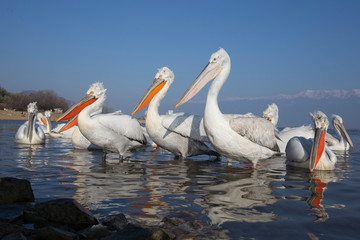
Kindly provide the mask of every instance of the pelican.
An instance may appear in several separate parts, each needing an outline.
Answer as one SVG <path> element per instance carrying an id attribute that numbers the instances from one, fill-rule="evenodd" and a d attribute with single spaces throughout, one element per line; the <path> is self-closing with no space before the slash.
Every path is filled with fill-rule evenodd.
<path id="1" fill-rule="evenodd" d="M 339 137 L 339 139 L 332 136 L 333 135 L 327 134 L 326 139 L 326 141 L 328 145 L 331 150 L 340 151 L 349 150 L 349 146 L 354 147 L 352 141 L 349 136 L 343 124 L 343 119 L 338 115 L 333 114 L 332 117 L 332 123 L 334 128 L 336 132 Z"/>
<path id="2" fill-rule="evenodd" d="M 46 117 L 41 113 L 37 113 L 36 115 L 37 121 L 38 126 L 41 127 L 44 133 L 47 134 L 51 131 L 51 126 L 48 125 Z"/>
<path id="3" fill-rule="evenodd" d="M 285 153 L 285 149 L 288 142 L 291 138 L 298 136 L 298 137 L 311 138 L 314 136 L 314 132 L 312 127 L 309 125 L 301 125 L 303 126 L 295 127 L 287 127 L 280 131 L 276 129 L 277 133 L 277 138 L 276 140 L 279 147 L 281 153 Z M 272 103 L 264 110 L 262 116 L 273 124 L 275 128 L 276 128 L 278 121 L 279 117 L 279 113 L 278 106 L 274 103 Z"/>
<path id="4" fill-rule="evenodd" d="M 59 121 L 66 120 L 78 115 L 77 120 L 79 129 L 82 134 L 86 138 L 93 144 L 102 148 L 104 152 L 103 157 L 105 161 L 107 152 L 115 152 L 119 154 L 120 161 L 128 156 L 127 151 L 146 145 L 146 139 L 143 133 L 139 122 L 127 115 L 97 114 L 93 116 L 90 115 L 97 112 L 101 109 L 106 99 L 106 89 L 104 89 L 103 84 L 98 82 L 91 85 L 85 96 L 60 117 L 56 120 Z"/>
<path id="5" fill-rule="evenodd" d="M 34 145 L 39 144 L 44 144 L 45 142 L 45 135 L 41 127 L 37 126 L 36 125 L 35 116 L 36 118 L 37 109 L 36 102 L 33 102 L 28 104 L 27 108 L 28 116 L 28 121 L 21 125 L 18 130 L 15 136 L 15 142 L 18 143 Z"/>
<path id="6" fill-rule="evenodd" d="M 64 130 L 60 132 L 58 131 L 64 127 L 65 123 L 57 124 L 56 127 L 52 128 L 51 120 L 52 112 L 51 110 L 48 110 L 44 112 L 44 116 L 42 113 L 38 113 L 37 116 L 39 126 L 41 127 L 46 135 L 56 138 L 71 138 L 73 131 L 78 127 L 71 128 L 67 128 L 66 132 L 65 130 Z"/>
<path id="7" fill-rule="evenodd" d="M 67 132 L 71 129 L 75 129 L 72 131 L 71 140 L 72 144 L 75 149 L 97 150 L 99 150 L 103 149 L 93 144 L 81 133 L 77 125 L 77 119 L 78 115 L 76 115 L 70 120 L 65 124 L 60 124 L 61 128 L 55 133 L 60 135 L 63 131 Z M 98 113 L 94 113 L 96 114 L 92 114 L 92 116 L 93 116 Z"/>
<path id="8" fill-rule="evenodd" d="M 209 89 L 203 118 L 205 131 L 212 145 L 216 151 L 230 159 L 240 160 L 243 159 L 251 161 L 255 167 L 258 160 L 268 158 L 276 154 L 279 150 L 276 143 L 275 130 L 274 126 L 264 118 L 240 116 L 228 117 L 224 116 L 219 109 L 217 97 L 221 88 L 226 81 L 230 72 L 231 64 L 230 57 L 224 49 L 221 48 L 212 55 L 206 67 L 195 80 L 176 105 L 175 108 L 186 102 L 196 95 L 210 80 L 214 79 Z"/>
<path id="9" fill-rule="evenodd" d="M 350 145 L 353 149 L 353 144 L 343 124 L 343 119 L 339 116 L 334 114 L 332 117 L 332 123 L 335 130 L 340 138 L 340 139 L 336 138 L 327 132 L 326 134 L 325 141 L 327 142 L 328 146 L 331 150 L 336 150 L 341 151 L 348 150 Z M 308 125 L 304 125 L 299 127 L 289 128 L 290 127 L 285 128 L 277 134 L 279 138 L 277 142 L 280 149 L 280 152 L 284 153 L 287 142 L 293 137 L 297 136 L 307 138 L 312 138 L 314 134 L 313 128 Z M 263 117 L 270 121 L 276 127 L 278 120 L 278 109 L 277 104 L 273 103 L 267 106 L 269 107 L 263 111 Z"/>
<path id="10" fill-rule="evenodd" d="M 149 105 L 146 115 L 146 129 L 152 141 L 162 148 L 174 154 L 177 159 L 180 155 L 183 158 L 205 154 L 218 156 L 219 154 L 212 150 L 203 142 L 207 140 L 205 132 L 202 133 L 200 127 L 202 118 L 198 116 L 186 114 L 185 113 L 175 114 L 159 115 L 158 109 L 161 101 L 166 95 L 170 87 L 174 80 L 174 74 L 168 67 L 164 67 L 159 69 L 155 76 L 155 80 L 135 107 L 132 113 L 133 116 L 138 111 Z"/>
<path id="11" fill-rule="evenodd" d="M 335 164 L 337 160 L 336 156 L 333 152 L 327 145 L 325 141 L 325 137 L 329 123 L 327 116 L 321 111 L 317 111 L 310 115 L 313 121 L 315 130 L 313 139 L 307 139 L 303 137 L 295 137 L 291 138 L 287 144 L 285 151 L 286 153 L 287 164 L 293 166 L 303 168 L 307 168 L 311 171 L 315 170 L 332 170 L 335 168 Z"/>
<path id="12" fill-rule="evenodd" d="M 269 105 L 268 106 L 263 112 L 262 116 L 269 121 L 276 127 L 278 122 L 278 106 L 274 103 L 273 103 Z"/>

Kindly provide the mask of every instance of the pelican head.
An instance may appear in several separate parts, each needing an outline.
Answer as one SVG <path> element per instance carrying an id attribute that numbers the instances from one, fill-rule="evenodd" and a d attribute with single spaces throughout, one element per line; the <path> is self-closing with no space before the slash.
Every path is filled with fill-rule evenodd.
<path id="1" fill-rule="evenodd" d="M 341 136 L 347 141 L 352 148 L 353 148 L 353 144 L 352 141 L 349 136 L 343 124 L 343 120 L 339 115 L 333 114 L 332 117 L 332 123 L 335 129 L 338 133 Z"/>
<path id="2" fill-rule="evenodd" d="M 50 118 L 52 115 L 52 111 L 50 110 L 48 110 L 44 112 L 45 117 L 46 117 Z"/>
<path id="3" fill-rule="evenodd" d="M 26 136 L 29 140 L 30 138 L 29 142 L 31 143 L 33 134 L 33 130 L 35 127 L 35 119 L 38 108 L 37 110 L 37 102 L 31 102 L 33 103 L 29 103 L 27 107 L 28 117 L 28 124 Z"/>
<path id="4" fill-rule="evenodd" d="M 33 103 L 29 103 L 27 107 L 27 112 L 30 113 L 35 114 L 38 110 L 36 103 L 37 105 L 37 102 L 31 102 Z"/>
<path id="5" fill-rule="evenodd" d="M 76 116 L 86 107 L 90 105 L 96 101 L 100 98 L 102 98 L 104 102 L 106 98 L 106 90 L 101 82 L 95 82 L 97 83 L 93 83 L 87 91 L 85 96 L 77 103 L 67 110 L 63 115 L 59 117 L 56 121 L 62 121 L 72 119 Z"/>
<path id="6" fill-rule="evenodd" d="M 278 108 L 276 104 L 274 103 L 273 103 L 269 105 L 268 106 L 263 112 L 263 118 L 267 119 L 269 121 L 275 126 L 277 125 L 278 121 Z"/>
<path id="7" fill-rule="evenodd" d="M 47 125 L 47 123 L 46 123 L 44 115 L 41 113 L 37 113 L 36 116 L 37 120 L 44 125 Z"/>
<path id="8" fill-rule="evenodd" d="M 217 52 L 213 53 L 210 58 L 208 63 L 203 70 L 188 89 L 184 94 L 177 104 L 176 103 L 175 108 L 190 100 L 193 97 L 209 82 L 220 74 L 225 66 L 229 66 L 230 68 L 231 62 L 230 58 L 226 51 L 222 48 L 220 48 Z"/>
<path id="9" fill-rule="evenodd" d="M 320 111 L 317 111 L 313 113 L 309 113 L 313 121 L 315 130 L 315 134 L 311 151 L 310 156 L 309 167 L 310 171 L 313 171 L 318 163 L 324 152 L 325 144 L 325 137 L 327 129 L 329 125 L 329 122 L 327 117 L 324 113 Z"/>
<path id="10" fill-rule="evenodd" d="M 138 111 L 142 109 L 149 104 L 152 99 L 157 95 L 161 95 L 161 98 L 165 96 L 170 86 L 174 80 L 174 74 L 169 68 L 165 67 L 159 69 L 155 76 L 155 78 L 152 84 L 148 89 L 140 100 L 135 107 L 132 113 L 133 116 L 137 111 Z"/>

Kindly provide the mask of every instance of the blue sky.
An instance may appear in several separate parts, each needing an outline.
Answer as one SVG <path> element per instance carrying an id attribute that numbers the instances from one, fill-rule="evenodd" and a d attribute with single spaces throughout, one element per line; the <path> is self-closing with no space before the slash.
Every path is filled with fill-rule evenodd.
<path id="1" fill-rule="evenodd" d="M 91 83 L 101 80 L 108 90 L 107 106 L 115 110 L 120 109 L 129 114 L 153 80 L 158 68 L 166 66 L 175 72 L 175 80 L 161 106 L 162 113 L 173 107 L 191 83 L 205 66 L 211 54 L 222 47 L 229 53 L 232 61 L 231 75 L 219 95 L 220 99 L 269 97 L 284 94 L 294 95 L 307 90 L 345 90 L 360 89 L 359 79 L 360 75 L 360 1 L 230 1 L 38 1 L 27 1 L 5 0 L 0 2 L 0 85 L 11 92 L 51 89 L 69 100 L 76 101 L 83 96 Z M 260 101 L 247 104 L 238 100 L 219 102 L 225 112 L 253 112 L 258 115 L 271 101 Z M 351 127 L 356 127 L 359 115 L 360 99 L 338 108 L 320 105 L 315 107 L 328 109 L 328 116 L 333 113 L 342 114 L 345 121 L 351 122 Z M 295 120 L 291 105 L 285 110 L 280 109 L 280 124 L 285 127 L 303 123 L 310 123 L 308 113 L 315 110 L 313 104 L 308 104 Z M 202 115 L 203 104 L 190 102 L 181 106 L 179 110 Z M 200 102 L 206 99 L 207 86 L 193 99 Z M 143 115 L 144 110 L 136 115 Z"/>

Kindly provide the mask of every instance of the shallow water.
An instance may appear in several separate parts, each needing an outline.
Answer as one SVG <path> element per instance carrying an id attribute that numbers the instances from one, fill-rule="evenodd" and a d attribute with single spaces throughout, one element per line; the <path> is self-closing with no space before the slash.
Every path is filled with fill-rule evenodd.
<path id="1" fill-rule="evenodd" d="M 192 230 L 209 239 L 291 239 L 357 239 L 360 232 L 360 130 L 348 130 L 355 147 L 348 153 L 337 153 L 338 159 L 335 171 L 318 171 L 310 173 L 303 170 L 285 167 L 285 157 L 275 157 L 260 162 L 257 169 L 251 169 L 248 164 L 234 161 L 230 167 L 224 157 L 220 162 L 206 156 L 195 157 L 185 160 L 174 160 L 173 155 L 162 150 L 156 151 L 149 146 L 143 151 L 134 153 L 129 160 L 120 163 L 116 154 L 108 154 L 106 164 L 101 161 L 102 152 L 96 151 L 74 150 L 69 139 L 48 138 L 44 146 L 30 146 L 14 144 L 14 137 L 18 128 L 24 122 L 0 120 L 0 177 L 15 177 L 30 180 L 37 202 L 58 198 L 73 198 L 89 209 L 100 220 L 106 215 L 123 212 L 130 221 L 157 225 L 165 216 L 186 218 L 191 223 Z"/>

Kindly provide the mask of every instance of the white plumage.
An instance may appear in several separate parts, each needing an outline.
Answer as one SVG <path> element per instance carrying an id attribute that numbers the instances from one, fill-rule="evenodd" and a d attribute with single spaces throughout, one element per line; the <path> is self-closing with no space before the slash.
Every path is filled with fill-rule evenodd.
<path id="1" fill-rule="evenodd" d="M 172 71 L 166 67 L 162 67 L 157 73 L 153 83 L 136 106 L 132 114 L 144 108 L 148 103 L 149 105 L 146 115 L 146 129 L 152 141 L 162 148 L 172 153 L 176 156 L 180 156 L 184 158 L 192 156 L 204 154 L 211 155 L 219 155 L 209 148 L 204 142 L 208 140 L 202 125 L 202 118 L 198 116 L 184 113 L 161 115 L 159 115 L 158 109 L 161 101 L 166 95 L 167 92 L 174 80 L 174 75 Z"/>
<path id="2" fill-rule="evenodd" d="M 128 156 L 128 151 L 132 150 L 138 147 L 144 146 L 146 143 L 146 139 L 139 123 L 136 119 L 132 119 L 129 115 L 109 114 L 93 114 L 97 112 L 101 109 L 106 99 L 106 90 L 104 88 L 102 83 L 95 83 L 90 86 L 85 97 L 72 107 L 57 120 L 65 120 L 75 115 L 79 111 L 77 119 L 79 129 L 82 134 L 87 139 L 93 144 L 103 149 L 105 158 L 107 152 L 115 152 L 119 154 L 120 160 Z"/>
<path id="3" fill-rule="evenodd" d="M 332 151 L 327 145 L 325 141 L 325 137 L 329 123 L 327 118 L 325 114 L 319 111 L 318 111 L 310 115 L 313 120 L 315 129 L 313 138 L 307 139 L 303 137 L 294 137 L 289 140 L 287 144 L 285 152 L 286 152 L 287 164 L 292 166 L 309 169 L 311 171 L 315 169 L 318 170 L 334 170 L 337 159 L 335 155 Z"/>
<path id="4" fill-rule="evenodd" d="M 28 104 L 27 108 L 28 116 L 28 121 L 21 125 L 18 130 L 15 136 L 15 142 L 17 143 L 33 145 L 34 144 L 44 144 L 46 138 L 43 129 L 39 126 L 36 125 L 36 119 L 35 121 L 37 110 L 36 102 L 33 102 Z"/>
<path id="5" fill-rule="evenodd" d="M 251 161 L 255 166 L 259 159 L 269 158 L 278 152 L 278 147 L 276 143 L 275 132 L 275 127 L 269 122 L 264 119 L 255 117 L 237 117 L 231 118 L 230 115 L 223 115 L 219 108 L 217 100 L 218 94 L 221 88 L 226 81 L 230 72 L 231 64 L 230 57 L 222 48 L 211 56 L 208 64 L 185 93 L 175 108 L 189 100 L 199 92 L 210 80 L 214 79 L 210 87 L 208 92 L 204 114 L 204 127 L 207 135 L 212 145 L 217 152 L 231 159 L 240 160 L 246 160 Z"/>

